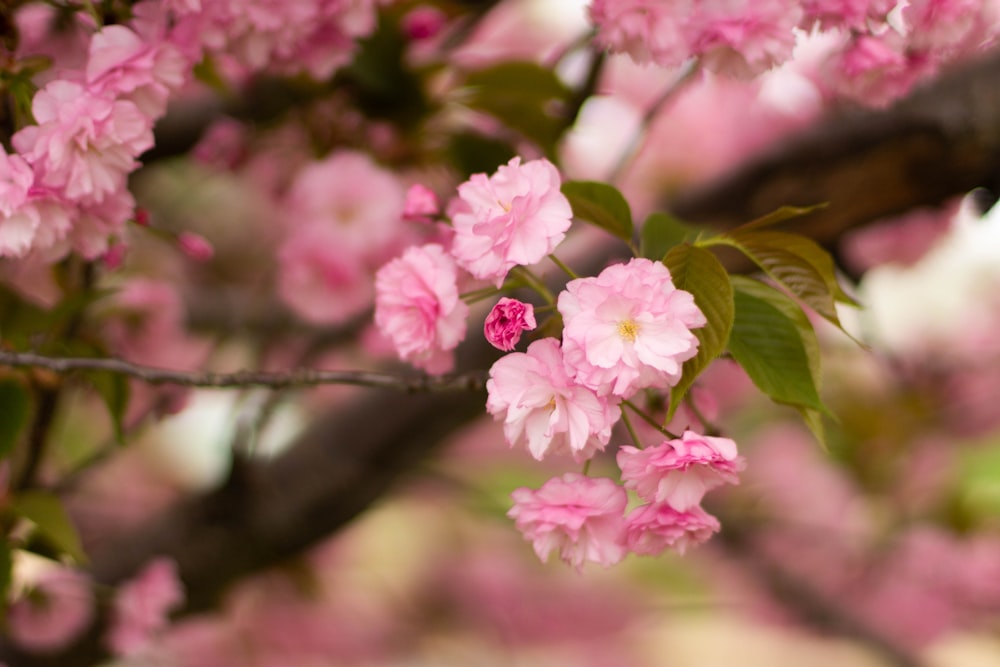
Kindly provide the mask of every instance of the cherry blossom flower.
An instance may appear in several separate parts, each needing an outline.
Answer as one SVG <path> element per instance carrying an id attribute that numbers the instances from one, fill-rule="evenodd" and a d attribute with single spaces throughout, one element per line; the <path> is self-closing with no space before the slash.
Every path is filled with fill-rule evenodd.
<path id="1" fill-rule="evenodd" d="M 556 550 L 561 559 L 579 570 L 586 561 L 597 562 L 607 567 L 620 561 L 625 556 L 623 515 L 628 499 L 623 488 L 606 478 L 592 478 L 576 473 L 567 473 L 559 477 L 550 479 L 537 491 L 522 487 L 511 493 L 515 504 L 508 513 L 526 539 L 532 541 L 535 552 L 542 561 L 546 561 L 551 551 Z"/>
<path id="2" fill-rule="evenodd" d="M 552 338 L 545 338 L 531 343 L 526 353 L 512 353 L 501 358 L 492 366 L 487 384 L 487 410 L 497 419 L 504 419 L 504 437 L 510 446 L 526 445 L 529 452 L 538 460 L 551 453 L 569 453 L 581 461 L 589 458 L 597 451 L 602 450 L 610 439 L 611 429 L 620 416 L 617 404 L 599 396 L 589 389 L 573 382 L 566 370 L 558 341 Z"/>
<path id="3" fill-rule="evenodd" d="M 115 655 L 122 656 L 137 653 L 147 646 L 152 639 L 168 625 L 168 614 L 184 601 L 183 587 L 178 578 L 176 562 L 168 558 L 159 558 L 152 561 L 134 578 L 120 587 L 114 599 L 111 624 L 106 639 L 108 646 Z"/>
<path id="4" fill-rule="evenodd" d="M 55 652 L 67 646 L 85 630 L 93 618 L 93 595 L 89 579 L 79 571 L 58 567 L 42 573 L 25 595 L 11 603 L 7 613 L 7 630 L 12 640 L 21 647 L 35 652 Z"/>
<path id="5" fill-rule="evenodd" d="M 699 4 L 698 18 L 691 29 L 696 35 L 693 46 L 708 70 L 747 80 L 790 59 L 796 42 L 794 30 L 803 15 L 798 3 L 781 0 L 703 0 Z"/>
<path id="6" fill-rule="evenodd" d="M 622 470 L 622 478 L 626 488 L 634 489 L 641 498 L 649 502 L 663 503 L 682 513 L 698 505 L 706 492 L 725 483 L 738 484 L 737 474 L 745 467 L 745 460 L 737 454 L 736 442 L 727 438 L 701 435 L 689 430 L 684 432 L 681 438 L 668 440 L 655 447 L 640 449 L 629 446 L 622 447 L 617 454 L 617 461 Z"/>
<path id="7" fill-rule="evenodd" d="M 453 261 L 437 243 L 407 249 L 402 256 L 389 262 L 378 271 L 375 284 L 376 294 L 375 321 L 380 330 L 391 340 L 401 359 L 408 361 L 432 374 L 445 373 L 453 367 L 453 350 L 464 337 L 468 307 L 459 297 L 457 285 L 457 269 Z"/>
<path id="8" fill-rule="evenodd" d="M 487 317 L 484 324 L 484 334 L 489 343 L 502 351 L 512 351 L 520 339 L 522 331 L 532 330 L 537 326 L 534 314 L 534 308 L 532 304 L 523 302 L 503 296 L 493 308 Z"/>
<path id="9" fill-rule="evenodd" d="M 638 64 L 654 63 L 663 67 L 677 67 L 692 55 L 687 22 L 694 11 L 693 1 L 664 2 L 660 0 L 593 0 L 589 8 L 590 19 L 598 29 L 596 41 L 613 53 L 627 53 Z"/>
<path id="10" fill-rule="evenodd" d="M 125 176 L 139 165 L 135 158 L 153 145 L 152 120 L 129 101 L 110 99 L 93 94 L 76 83 L 57 79 L 36 93 L 31 106 L 38 125 L 27 126 L 13 135 L 12 140 L 15 147 L 36 170 L 36 178 L 40 184 L 57 190 L 69 200 L 85 204 L 97 204 L 113 193 L 125 189 Z"/>
<path id="11" fill-rule="evenodd" d="M 457 263 L 478 278 L 493 281 L 498 288 L 513 266 L 534 264 L 553 251 L 565 236 L 573 215 L 568 199 L 560 192 L 560 177 L 557 168 L 545 158 L 522 163 L 520 157 L 515 157 L 492 176 L 473 174 L 470 179 L 458 187 L 458 197 L 452 216 L 455 233 L 452 250 Z"/>
<path id="12" fill-rule="evenodd" d="M 211 259 L 214 255 L 214 248 L 208 240 L 199 234 L 188 231 L 184 231 L 178 234 L 177 240 L 178 246 L 185 255 L 191 259 L 198 262 L 205 262 Z"/>
<path id="13" fill-rule="evenodd" d="M 9 155 L 0 147 L 0 257 L 23 257 L 31 248 L 41 220 L 34 207 L 25 207 L 34 178 L 31 168 L 20 155 L 15 153 Z"/>
<path id="14" fill-rule="evenodd" d="M 414 184 L 407 190 L 402 216 L 406 221 L 427 223 L 432 222 L 433 217 L 440 213 L 440 205 L 434 192 L 422 184 Z"/>
<path id="15" fill-rule="evenodd" d="M 717 519 L 696 505 L 684 511 L 679 511 L 665 504 L 652 503 L 638 507 L 629 513 L 626 519 L 626 542 L 629 550 L 639 555 L 657 555 L 669 548 L 683 554 L 689 548 L 705 542 L 721 528 Z"/>
<path id="16" fill-rule="evenodd" d="M 679 381 L 683 362 L 697 354 L 698 340 L 689 329 L 703 326 L 707 322 L 690 293 L 675 288 L 668 269 L 661 263 L 635 257 L 627 264 L 612 265 L 595 277 L 572 280 L 558 298 L 558 309 L 564 318 L 563 347 L 566 361 L 576 381 L 604 394 L 627 397 L 639 389 L 649 387 L 671 387 Z"/>

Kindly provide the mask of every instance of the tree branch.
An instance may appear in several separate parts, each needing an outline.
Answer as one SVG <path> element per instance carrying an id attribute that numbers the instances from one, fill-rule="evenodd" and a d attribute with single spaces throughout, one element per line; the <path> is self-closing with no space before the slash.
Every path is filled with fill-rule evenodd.
<path id="1" fill-rule="evenodd" d="M 233 388 L 262 387 L 277 389 L 335 384 L 343 384 L 391 389 L 412 393 L 419 392 L 480 391 L 485 388 L 486 374 L 483 370 L 445 376 L 409 375 L 388 372 L 320 370 L 303 368 L 280 372 L 248 371 L 244 370 L 228 373 L 172 370 L 140 365 L 114 358 L 53 357 L 27 352 L 0 351 L 0 366 L 27 368 L 43 368 L 60 374 L 78 370 L 105 371 L 130 377 L 151 384 L 171 384 L 190 387 L 211 388 Z"/>

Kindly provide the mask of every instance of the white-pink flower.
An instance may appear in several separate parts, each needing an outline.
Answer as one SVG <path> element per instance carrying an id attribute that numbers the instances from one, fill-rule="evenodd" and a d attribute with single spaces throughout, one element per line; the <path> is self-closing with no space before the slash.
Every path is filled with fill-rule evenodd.
<path id="1" fill-rule="evenodd" d="M 59 567 L 43 573 L 25 595 L 12 603 L 7 611 L 6 630 L 12 640 L 24 649 L 37 652 L 55 652 L 67 646 L 85 630 L 93 618 L 93 595 L 90 581 L 85 575 L 77 571 Z"/>
<path id="2" fill-rule="evenodd" d="M 592 478 L 576 473 L 567 473 L 559 477 L 550 479 L 538 491 L 522 487 L 511 493 L 515 504 L 508 513 L 526 539 L 532 541 L 535 552 L 541 560 L 546 561 L 553 550 L 557 551 L 560 558 L 578 569 L 587 561 L 599 563 L 606 567 L 618 562 L 625 556 L 623 515 L 627 502 L 625 490 L 608 478 Z"/>
<path id="3" fill-rule="evenodd" d="M 475 174 L 458 187 L 458 198 L 453 209 L 452 220 L 455 232 L 452 251 L 457 263 L 478 278 L 492 281 L 499 287 L 511 268 L 517 265 L 532 265 L 551 253 L 564 238 L 573 214 L 568 200 L 560 190 L 560 176 L 556 167 L 544 158 L 523 163 L 516 156 L 506 165 L 500 166 L 495 175 Z"/>
<path id="4" fill-rule="evenodd" d="M 691 56 L 688 24 L 694 11 L 693 0 L 682 0 L 667 2 L 660 0 L 593 0 L 589 8 L 590 19 L 598 29 L 596 42 L 614 53 L 628 53 L 636 63 L 645 64 L 652 62 L 663 67 L 678 66 Z"/>
<path id="5" fill-rule="evenodd" d="M 540 460 L 549 453 L 570 453 L 579 461 L 587 459 L 607 445 L 613 425 L 621 416 L 617 404 L 574 382 L 565 369 L 558 340 L 545 338 L 532 343 L 525 353 L 510 353 L 493 364 L 487 384 L 487 410 L 497 419 L 503 419 L 505 439 L 510 446 L 525 445 L 534 458 Z"/>
<path id="6" fill-rule="evenodd" d="M 113 100 L 93 94 L 76 83 L 56 79 L 35 94 L 32 105 L 33 114 L 38 124 L 25 127 L 13 135 L 12 141 L 15 147 L 34 168 L 39 184 L 55 189 L 68 200 L 83 204 L 99 204 L 108 196 L 126 187 L 125 176 L 139 165 L 135 158 L 153 145 L 152 121 L 133 104 L 124 100 Z"/>
<path id="7" fill-rule="evenodd" d="M 408 361 L 432 374 L 445 373 L 453 367 L 453 350 L 464 337 L 468 307 L 460 298 L 457 286 L 457 267 L 441 246 L 436 244 L 408 248 L 402 256 L 387 263 L 377 273 L 375 286 L 376 292 L 375 321 L 381 332 L 391 340 L 401 359 Z"/>
<path id="8" fill-rule="evenodd" d="M 0 257 L 23 257 L 31 248 L 41 221 L 36 209 L 32 207 L 25 207 L 34 179 L 33 171 L 20 155 L 15 153 L 8 155 L 0 146 Z"/>
<path id="9" fill-rule="evenodd" d="M 796 42 L 794 30 L 801 20 L 803 13 L 799 3 L 786 0 L 702 0 L 699 4 L 698 18 L 690 30 L 697 35 L 694 39 L 694 51 L 701 57 L 705 67 L 713 71 L 744 79 L 750 78 L 790 59 Z"/>
<path id="10" fill-rule="evenodd" d="M 135 578 L 122 585 L 115 596 L 110 627 L 106 640 L 109 647 L 115 655 L 121 656 L 134 654 L 148 645 L 152 639 L 168 625 L 168 614 L 184 601 L 183 587 L 178 577 L 176 563 L 170 558 L 159 558 L 149 563 Z"/>
<path id="11" fill-rule="evenodd" d="M 537 326 L 534 314 L 534 308 L 532 304 L 506 297 L 502 297 L 488 315 L 484 323 L 484 334 L 489 343 L 502 351 L 512 351 L 519 341 L 524 330 L 533 330 Z"/>
<path id="12" fill-rule="evenodd" d="M 690 293 L 675 288 L 668 269 L 661 263 L 642 258 L 634 258 L 629 263 L 612 265 L 595 277 L 572 280 L 558 298 L 558 309 L 564 319 L 563 348 L 567 364 L 577 381 L 604 394 L 627 397 L 641 388 L 654 387 L 666 388 L 675 385 L 680 379 L 683 362 L 695 356 L 699 342 L 690 329 L 703 326 L 706 320 Z"/>
<path id="13" fill-rule="evenodd" d="M 626 519 L 626 542 L 629 550 L 639 555 L 657 555 L 669 548 L 683 554 L 688 548 L 705 542 L 721 528 L 717 519 L 703 510 L 700 506 L 695 506 L 685 511 L 679 511 L 665 504 L 654 503 L 641 506 L 630 512 Z"/>
<path id="14" fill-rule="evenodd" d="M 706 492 L 725 483 L 738 484 L 738 473 L 745 468 L 745 459 L 738 455 L 735 442 L 728 438 L 701 435 L 689 430 L 678 439 L 667 440 L 657 446 L 641 449 L 629 446 L 622 447 L 616 455 L 625 487 L 636 491 L 641 498 L 649 502 L 662 503 L 682 512 L 698 505 Z"/>

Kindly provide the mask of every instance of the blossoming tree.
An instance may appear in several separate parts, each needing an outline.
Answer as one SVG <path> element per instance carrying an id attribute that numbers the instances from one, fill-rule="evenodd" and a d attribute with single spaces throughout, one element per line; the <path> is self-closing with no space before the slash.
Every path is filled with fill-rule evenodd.
<path id="1" fill-rule="evenodd" d="M 969 583 L 1000 572 L 1000 544 L 990 502 L 963 492 L 996 482 L 994 447 L 986 446 L 950 491 L 915 493 L 909 486 L 959 422 L 973 435 L 993 432 L 995 415 L 960 402 L 922 411 L 941 396 L 987 394 L 995 377 L 974 362 L 997 355 L 986 339 L 996 313 L 974 320 L 971 352 L 942 367 L 914 353 L 892 357 L 843 313 L 858 304 L 856 281 L 874 264 L 897 260 L 915 236 L 922 254 L 947 223 L 882 228 L 891 240 L 847 235 L 851 229 L 996 185 L 1000 102 L 993 98 L 1000 10 L 993 1 L 727 1 L 175 0 L 21 1 L 0 7 L 0 138 L 0 469 L 2 477 L 0 580 L 6 628 L 0 658 L 12 665 L 85 665 L 116 657 L 130 664 L 398 664 L 398 652 L 416 653 L 383 612 L 376 632 L 329 603 L 318 556 L 302 556 L 384 496 L 402 474 L 422 470 L 435 447 L 474 421 L 486 421 L 490 440 L 498 452 L 465 463 L 485 479 L 428 473 L 446 488 L 492 484 L 490 455 L 519 461 L 497 513 L 546 561 L 554 555 L 581 573 L 644 557 L 728 558 L 801 622 L 852 637 L 894 665 L 919 665 L 922 642 L 947 629 L 977 627 L 1000 607 L 1000 589 Z M 155 481 L 150 441 L 200 440 L 209 422 L 178 438 L 168 428 L 209 401 L 203 390 L 228 391 L 221 472 L 199 489 Z M 315 598 L 256 581 L 241 595 L 238 581 L 298 558 Z M 918 635 L 883 619 L 923 594 L 943 608 Z M 494 581 L 457 562 L 447 576 L 503 606 Z M 438 604 L 462 611 L 467 602 L 429 576 L 426 622 Z M 942 571 L 967 565 L 973 576 L 924 576 L 916 563 L 926 551 Z M 884 528 L 843 509 L 882 500 Z M 274 426 L 289 414 L 297 433 L 274 437 Z M 867 585 L 890 570 L 897 589 Z M 122 514 L 112 521 L 93 508 L 102 501 Z M 830 536 L 820 549 L 801 524 Z M 219 608 L 213 621 L 184 619 Z"/>

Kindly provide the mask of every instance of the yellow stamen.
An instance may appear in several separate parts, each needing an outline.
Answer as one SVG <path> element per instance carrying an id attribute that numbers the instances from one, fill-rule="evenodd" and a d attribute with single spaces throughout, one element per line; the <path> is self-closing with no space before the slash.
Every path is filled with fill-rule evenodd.
<path id="1" fill-rule="evenodd" d="M 630 342 L 634 342 L 639 332 L 639 325 L 633 320 L 629 319 L 618 323 L 617 331 L 622 338 Z"/>

